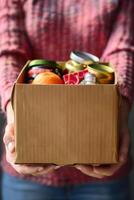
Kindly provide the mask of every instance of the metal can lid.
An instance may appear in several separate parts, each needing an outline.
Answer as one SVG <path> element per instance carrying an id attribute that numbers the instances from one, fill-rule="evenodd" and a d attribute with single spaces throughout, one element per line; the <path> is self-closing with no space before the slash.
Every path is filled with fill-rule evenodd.
<path id="1" fill-rule="evenodd" d="M 86 52 L 78 51 L 74 50 L 76 51 L 72 51 L 70 55 L 70 58 L 75 61 L 82 64 L 83 63 L 86 61 L 89 61 L 90 60 L 94 62 L 99 62 L 99 58 L 92 54 Z"/>
<path id="2" fill-rule="evenodd" d="M 28 67 L 38 66 L 41 65 L 39 66 L 44 65 L 51 66 L 52 68 L 58 66 L 58 65 L 55 61 L 49 60 L 39 59 L 35 59 L 37 60 L 33 60 L 30 62 Z"/>

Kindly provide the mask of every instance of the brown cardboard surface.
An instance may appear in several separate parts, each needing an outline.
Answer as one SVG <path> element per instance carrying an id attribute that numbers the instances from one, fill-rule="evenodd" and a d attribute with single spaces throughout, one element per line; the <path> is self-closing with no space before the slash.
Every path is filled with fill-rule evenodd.
<path id="1" fill-rule="evenodd" d="M 85 86 L 81 85 L 76 86 L 72 85 L 38 85 L 24 84 L 16 83 L 14 90 L 14 95 L 13 99 L 14 103 L 15 121 L 16 149 L 16 158 L 15 163 L 53 163 L 61 165 L 80 163 L 116 163 L 118 160 L 118 101 L 117 86 L 112 84 L 106 85 L 89 85 Z"/>

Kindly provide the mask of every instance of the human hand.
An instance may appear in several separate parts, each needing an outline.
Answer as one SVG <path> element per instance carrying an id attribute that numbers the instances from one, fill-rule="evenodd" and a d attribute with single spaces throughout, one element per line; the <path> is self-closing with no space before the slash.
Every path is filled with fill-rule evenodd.
<path id="1" fill-rule="evenodd" d="M 128 118 L 130 110 L 130 106 L 127 99 L 123 98 L 122 98 L 120 107 L 119 112 L 119 133 L 120 137 L 119 150 L 119 163 L 115 164 L 107 165 L 94 166 L 88 165 L 75 165 L 75 167 L 81 171 L 83 173 L 90 176 L 97 178 L 102 178 L 107 176 L 111 176 L 126 162 L 127 162 L 129 149 L 130 139 L 130 134 L 128 126 Z"/>
<path id="2" fill-rule="evenodd" d="M 53 171 L 57 168 L 59 168 L 55 165 L 44 165 L 46 166 L 38 165 L 30 165 L 18 164 L 14 164 L 15 156 L 15 146 L 14 129 L 14 118 L 12 109 L 10 101 L 7 106 L 7 125 L 5 129 L 5 133 L 3 139 L 5 145 L 6 151 L 6 158 L 7 160 L 16 171 L 21 174 L 26 175 L 31 175 L 38 176 L 43 175 L 49 173 Z"/>

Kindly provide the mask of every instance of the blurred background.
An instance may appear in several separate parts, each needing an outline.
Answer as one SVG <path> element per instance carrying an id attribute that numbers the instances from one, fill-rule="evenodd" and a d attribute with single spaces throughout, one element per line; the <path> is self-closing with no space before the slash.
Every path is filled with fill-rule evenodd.
<path id="1" fill-rule="evenodd" d="M 131 142 L 132 144 L 131 153 L 134 160 L 134 105 L 130 114 L 129 125 L 129 126 L 131 130 Z M 6 121 L 4 114 L 0 111 L 0 131 L 1 135 L 0 140 L 0 144 L 2 144 L 2 135 L 3 131 Z M 134 166 L 133 169 L 130 175 L 130 179 L 131 195 L 131 200 L 134 200 Z M 1 188 L 1 172 L 0 174 L 0 190 Z M 1 146 L 3 145 L 0 145 L 0 152 L 2 151 Z M 1 192 L 0 195 L 0 200 L 2 200 L 1 197 Z"/>
<path id="2" fill-rule="evenodd" d="M 1 111 L 0 109 L 0 135 L 1 133 L 0 142 L 0 159 L 1 159 L 2 145 L 2 136 L 4 128 L 6 121 L 6 119 L 4 115 Z M 0 169 L 0 200 L 2 200 L 1 195 L 1 174 L 2 176 L 1 171 L 1 167 Z M 0 166 L 1 166 L 1 165 L 0 164 Z"/>
<path id="3" fill-rule="evenodd" d="M 129 125 L 131 132 L 131 142 L 132 144 L 131 153 L 134 161 L 134 104 L 130 114 Z M 134 166 L 133 169 L 130 175 L 130 180 L 131 194 L 131 200 L 134 200 Z"/>

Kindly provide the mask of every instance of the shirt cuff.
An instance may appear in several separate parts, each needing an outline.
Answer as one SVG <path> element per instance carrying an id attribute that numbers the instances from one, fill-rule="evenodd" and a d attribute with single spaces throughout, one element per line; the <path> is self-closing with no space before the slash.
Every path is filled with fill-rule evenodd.
<path id="1" fill-rule="evenodd" d="M 11 99 L 11 96 L 13 87 L 8 87 L 5 92 L 4 91 L 1 95 L 1 105 L 2 111 L 6 112 L 6 108 L 8 103 Z"/>

